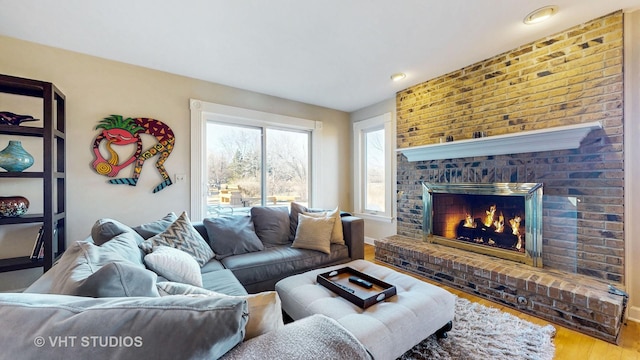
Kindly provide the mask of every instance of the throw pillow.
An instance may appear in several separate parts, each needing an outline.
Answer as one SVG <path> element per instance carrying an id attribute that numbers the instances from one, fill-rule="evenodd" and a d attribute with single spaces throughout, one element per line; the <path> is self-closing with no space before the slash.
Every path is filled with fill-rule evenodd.
<path id="1" fill-rule="evenodd" d="M 142 236 L 145 240 L 150 238 L 166 230 L 171 224 L 175 222 L 178 218 L 175 213 L 171 212 L 165 216 L 161 219 L 145 224 L 144 224 L 131 228 L 135 231 Z"/>
<path id="2" fill-rule="evenodd" d="M 298 218 L 298 225 L 296 235 L 292 247 L 297 248 L 316 250 L 330 255 L 331 236 L 333 229 L 335 218 L 331 217 L 313 217 L 300 214 Z"/>
<path id="3" fill-rule="evenodd" d="M 331 236 L 331 243 L 344 245 L 345 244 L 342 225 L 342 222 L 339 210 L 337 206 L 333 211 L 323 212 L 304 212 L 303 214 L 308 216 L 317 217 L 331 217 L 335 219 L 334 225 Z"/>
<path id="4" fill-rule="evenodd" d="M 291 203 L 291 208 L 289 217 L 290 221 L 290 239 L 292 242 L 295 237 L 297 229 L 298 223 L 298 215 L 305 213 L 318 213 L 323 212 L 323 210 L 317 209 L 311 209 L 301 204 L 294 202 Z"/>
<path id="5" fill-rule="evenodd" d="M 284 326 L 281 305 L 281 301 L 276 291 L 269 291 L 241 296 L 233 296 L 195 287 L 185 284 L 169 282 L 161 282 L 156 285 L 161 296 L 174 295 L 187 295 L 197 297 L 223 297 L 241 299 L 246 299 L 248 303 L 249 318 L 246 327 L 245 341 L 268 332 L 279 329 Z"/>
<path id="6" fill-rule="evenodd" d="M 253 207 L 251 210 L 251 217 L 255 227 L 255 231 L 257 235 L 263 243 L 268 246 L 289 244 L 290 225 L 289 212 L 286 207 Z"/>
<path id="7" fill-rule="evenodd" d="M 157 274 L 171 281 L 179 282 L 201 287 L 203 284 L 199 265 L 193 257 L 185 252 L 175 248 L 166 246 L 154 246 L 152 252 L 144 257 L 144 261 L 148 268 Z"/>
<path id="8" fill-rule="evenodd" d="M 139 247 L 147 253 L 151 253 L 154 246 L 158 246 L 162 245 L 177 248 L 193 256 L 201 267 L 207 262 L 214 257 L 214 253 L 208 244 L 191 224 L 186 212 L 183 212 L 178 219 L 174 222 L 164 231 L 140 243 Z"/>
<path id="9" fill-rule="evenodd" d="M 216 259 L 222 259 L 229 256 L 264 250 L 264 246 L 260 239 L 256 234 L 253 223 L 250 216 L 227 216 L 216 218 L 207 218 L 202 221 L 204 225 L 212 248 L 216 255 Z"/>
<path id="10" fill-rule="evenodd" d="M 11 324 L 11 331 L 15 336 L 0 336 L 0 344 L 3 354 L 14 354 L 13 358 L 28 359 L 111 359 L 128 360 L 151 359 L 218 359 L 243 340 L 247 318 L 247 301 L 239 298 L 197 298 L 181 296 L 146 298 L 92 298 L 45 294 L 0 293 L 0 317 L 4 324 Z M 56 346 L 50 342 L 51 338 L 67 338 L 66 346 Z M 42 339 L 44 347 L 34 346 L 34 340 Z M 117 345 L 99 346 L 117 340 Z M 75 346 L 71 346 L 71 337 L 75 338 Z"/>
<path id="11" fill-rule="evenodd" d="M 302 214 L 310 211 L 307 207 L 301 204 L 295 202 L 291 202 L 290 207 L 291 207 L 289 216 L 290 220 L 290 227 L 291 241 L 294 238 L 297 230 L 298 222 L 298 215 Z"/>
<path id="12" fill-rule="evenodd" d="M 125 232 L 130 233 L 134 233 L 138 242 L 140 242 L 144 240 L 130 227 L 116 220 L 107 218 L 103 218 L 96 221 L 91 230 L 91 236 L 95 244 L 101 245 L 115 237 Z"/>

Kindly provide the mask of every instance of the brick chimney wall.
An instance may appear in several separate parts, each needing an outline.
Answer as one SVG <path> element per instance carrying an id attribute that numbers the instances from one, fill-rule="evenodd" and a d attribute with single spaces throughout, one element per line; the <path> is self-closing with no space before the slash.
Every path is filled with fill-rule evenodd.
<path id="1" fill-rule="evenodd" d="M 621 11 L 597 19 L 401 91 L 397 95 L 397 145 L 399 149 L 415 146 L 438 143 L 441 138 L 451 135 L 455 140 L 470 139 L 475 131 L 484 131 L 489 136 L 581 123 L 600 121 L 604 129 L 591 132 L 578 149 L 519 154 L 517 147 L 512 155 L 503 155 L 428 161 L 408 162 L 404 156 L 398 154 L 398 234 L 422 240 L 422 182 L 539 182 L 544 184 L 543 215 L 543 260 L 545 267 L 569 271 L 615 282 L 624 282 L 623 181 L 623 16 Z"/>

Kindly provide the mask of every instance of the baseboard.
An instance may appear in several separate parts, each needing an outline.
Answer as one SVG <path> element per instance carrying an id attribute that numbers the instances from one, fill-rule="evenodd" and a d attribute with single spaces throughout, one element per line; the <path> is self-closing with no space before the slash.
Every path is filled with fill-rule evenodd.
<path id="1" fill-rule="evenodd" d="M 628 309 L 627 316 L 627 320 L 629 321 L 640 322 L 640 307 L 634 307 L 636 306 L 632 307 L 629 307 Z"/>
<path id="2" fill-rule="evenodd" d="M 365 244 L 374 245 L 374 240 L 376 239 L 369 237 L 365 236 L 364 238 L 364 242 Z"/>

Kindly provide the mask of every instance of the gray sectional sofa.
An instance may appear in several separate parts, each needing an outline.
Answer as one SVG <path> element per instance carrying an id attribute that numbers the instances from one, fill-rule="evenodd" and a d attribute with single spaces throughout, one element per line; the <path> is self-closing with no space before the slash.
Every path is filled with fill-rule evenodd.
<path id="1" fill-rule="evenodd" d="M 181 354 L 178 358 L 195 359 L 260 357 L 268 348 L 284 358 L 299 358 L 311 355 L 317 358 L 329 358 L 346 354 L 354 358 L 368 358 L 366 350 L 351 334 L 334 321 L 319 315 L 307 321 L 284 325 L 279 298 L 274 288 L 276 282 L 291 275 L 326 266 L 344 263 L 364 257 L 364 237 L 363 220 L 344 213 L 312 211 L 294 203 L 290 213 L 284 208 L 253 208 L 251 216 L 207 219 L 192 224 L 184 212 L 180 217 L 172 213 L 155 222 L 131 227 L 112 219 L 99 219 L 92 228 L 90 237 L 72 244 L 52 268 L 21 294 L 0 294 L 0 326 L 7 327 L 17 319 L 22 319 L 14 334 L 0 337 L 3 352 L 26 358 L 40 358 L 44 355 L 68 359 L 83 358 L 88 354 L 93 358 L 156 358 L 160 354 Z M 294 351 L 275 340 L 294 336 L 304 336 L 298 340 L 307 344 Z M 79 341 L 72 347 L 59 345 L 58 339 Z M 310 353 L 314 347 L 325 351 Z M 313 330 L 320 325 L 325 331 Z"/>

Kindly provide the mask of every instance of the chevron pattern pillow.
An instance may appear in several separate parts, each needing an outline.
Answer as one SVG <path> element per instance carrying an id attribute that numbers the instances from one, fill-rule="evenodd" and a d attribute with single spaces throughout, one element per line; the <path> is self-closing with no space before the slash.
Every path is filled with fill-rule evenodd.
<path id="1" fill-rule="evenodd" d="M 140 243 L 139 247 L 147 253 L 151 253 L 154 246 L 167 246 L 179 249 L 191 255 L 198 263 L 201 267 L 214 257 L 214 252 L 208 244 L 191 224 L 186 212 L 183 212 L 176 221 L 171 224 L 165 231 L 154 236 Z"/>

